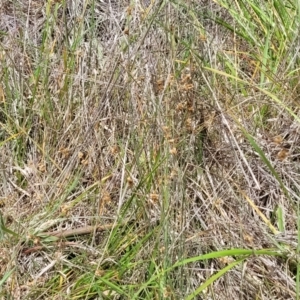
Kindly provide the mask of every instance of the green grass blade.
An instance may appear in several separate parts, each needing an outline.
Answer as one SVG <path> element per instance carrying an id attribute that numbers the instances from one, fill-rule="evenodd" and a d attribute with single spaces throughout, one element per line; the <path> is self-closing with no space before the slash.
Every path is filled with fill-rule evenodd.
<path id="1" fill-rule="evenodd" d="M 5 273 L 0 281 L 0 287 L 3 285 L 12 274 L 14 272 L 15 268 L 11 269 L 13 270 L 8 271 Z"/>
<path id="2" fill-rule="evenodd" d="M 246 259 L 247 258 L 243 258 L 231 263 L 227 266 L 219 271 L 215 274 L 213 275 L 200 286 L 191 294 L 186 297 L 185 300 L 189 300 L 194 299 L 198 295 L 210 285 L 212 284 L 218 279 L 226 273 L 233 268 L 238 265 Z"/>

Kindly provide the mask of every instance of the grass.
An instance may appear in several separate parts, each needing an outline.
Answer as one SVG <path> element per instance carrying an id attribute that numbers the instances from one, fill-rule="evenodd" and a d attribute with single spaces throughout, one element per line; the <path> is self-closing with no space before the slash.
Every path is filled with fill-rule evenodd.
<path id="1" fill-rule="evenodd" d="M 300 299 L 299 238 L 299 154 L 299 12 L 299 1 L 180 1 L 75 1 L 6 1 L 0 3 L 0 191 L 0 299 Z"/>

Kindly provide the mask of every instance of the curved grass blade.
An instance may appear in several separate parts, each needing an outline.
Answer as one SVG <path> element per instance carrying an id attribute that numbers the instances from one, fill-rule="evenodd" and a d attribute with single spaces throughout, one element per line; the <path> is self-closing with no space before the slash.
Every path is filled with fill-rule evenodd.
<path id="1" fill-rule="evenodd" d="M 248 257 L 245 257 L 243 258 L 233 262 L 224 268 L 222 269 L 212 276 L 207 280 L 191 294 L 185 298 L 185 300 L 189 300 L 193 299 L 200 293 L 210 285 L 212 284 L 219 278 L 234 267 L 239 264 L 247 258 Z"/>
<path id="2" fill-rule="evenodd" d="M 279 252 L 274 249 L 249 250 L 247 249 L 232 249 L 228 250 L 224 250 L 213 252 L 206 254 L 198 256 L 185 259 L 176 263 L 172 266 L 166 269 L 159 272 L 151 277 L 148 281 L 141 285 L 138 291 L 133 295 L 132 299 L 138 299 L 142 291 L 149 286 L 157 279 L 164 274 L 169 272 L 178 267 L 183 266 L 189 263 L 205 260 L 219 258 L 229 256 L 246 256 L 242 259 L 246 259 L 252 255 L 265 255 L 278 256 L 282 256 L 285 254 Z"/>

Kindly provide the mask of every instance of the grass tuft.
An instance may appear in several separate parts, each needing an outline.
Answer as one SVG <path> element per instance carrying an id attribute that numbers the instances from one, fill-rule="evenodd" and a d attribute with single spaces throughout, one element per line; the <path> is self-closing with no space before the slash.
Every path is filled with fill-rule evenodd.
<path id="1" fill-rule="evenodd" d="M 47 1 L 3 0 L 0 4 L 0 173 L 0 299 L 300 299 L 299 238 L 300 147 L 299 138 L 299 5 L 298 1 L 226 1 L 180 1 L 119 1 L 75 0 Z"/>

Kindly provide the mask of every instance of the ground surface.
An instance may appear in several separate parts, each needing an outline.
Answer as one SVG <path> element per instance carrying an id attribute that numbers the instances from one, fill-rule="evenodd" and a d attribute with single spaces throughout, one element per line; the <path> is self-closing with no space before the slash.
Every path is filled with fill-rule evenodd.
<path id="1" fill-rule="evenodd" d="M 300 179 L 299 170 L 300 145 L 299 140 L 299 10 L 296 1 L 236 1 L 130 1 L 70 0 L 52 1 L 20 0 L 16 1 L 2 0 L 0 4 L 0 222 L 0 299 L 299 299 L 298 228 Z"/>

